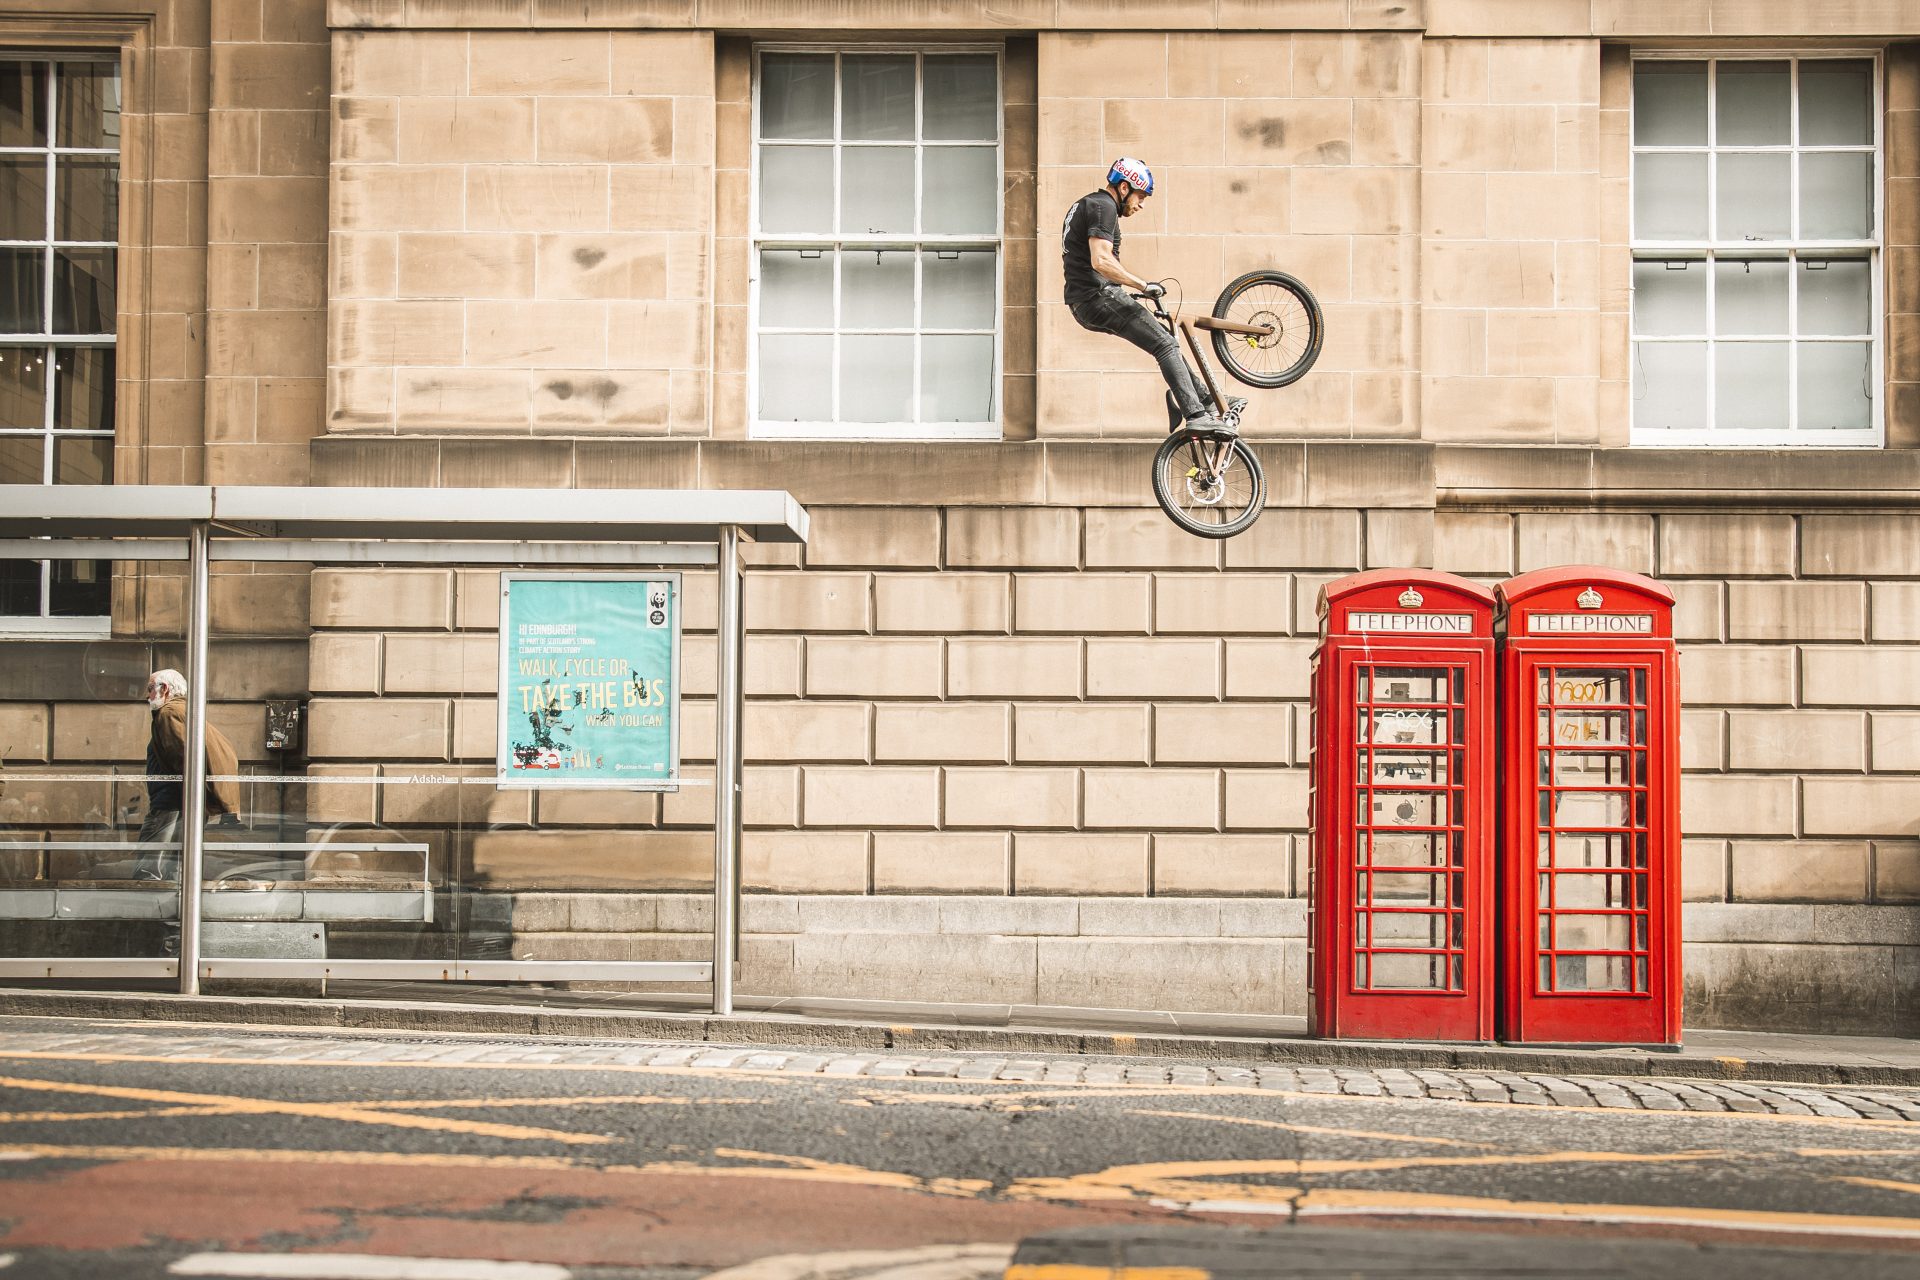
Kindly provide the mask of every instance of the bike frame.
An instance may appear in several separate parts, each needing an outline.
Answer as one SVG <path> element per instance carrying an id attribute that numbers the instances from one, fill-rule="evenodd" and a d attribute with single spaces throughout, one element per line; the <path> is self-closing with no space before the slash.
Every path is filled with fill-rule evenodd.
<path id="1" fill-rule="evenodd" d="M 1274 332 L 1270 326 L 1251 326 L 1218 319 L 1210 316 L 1194 321 L 1183 319 L 1176 321 L 1165 309 L 1160 298 L 1135 293 L 1134 297 L 1148 302 L 1156 319 L 1172 334 L 1177 330 L 1193 356 L 1215 413 L 1224 420 L 1229 419 L 1228 406 L 1193 329 L 1198 328 L 1255 336 L 1265 336 Z M 1217 477 L 1230 454 L 1229 441 L 1195 439 L 1189 448 L 1196 468 L 1209 477 Z"/>

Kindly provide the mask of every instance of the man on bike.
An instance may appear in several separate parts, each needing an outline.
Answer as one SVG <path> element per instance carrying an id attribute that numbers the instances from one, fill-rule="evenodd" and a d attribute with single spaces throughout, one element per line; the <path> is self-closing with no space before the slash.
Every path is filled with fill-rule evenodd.
<path id="1" fill-rule="evenodd" d="M 1171 405 L 1190 427 L 1226 430 L 1230 425 L 1210 412 L 1173 335 L 1127 295 L 1129 289 L 1156 299 L 1164 295 L 1164 286 L 1134 275 L 1121 264 L 1118 219 L 1133 216 L 1153 193 L 1155 182 L 1146 164 L 1125 156 L 1112 163 L 1105 186 L 1081 198 L 1068 210 L 1063 229 L 1064 300 L 1083 329 L 1118 336 L 1154 357 L 1168 386 Z"/>

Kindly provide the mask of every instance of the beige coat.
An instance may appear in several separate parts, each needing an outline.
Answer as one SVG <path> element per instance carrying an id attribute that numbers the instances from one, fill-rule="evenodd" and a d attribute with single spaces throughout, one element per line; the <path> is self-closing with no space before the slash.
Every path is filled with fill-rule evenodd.
<path id="1" fill-rule="evenodd" d="M 153 715 L 153 736 L 165 772 L 184 773 L 187 700 L 176 695 Z M 209 779 L 219 776 L 232 777 L 238 773 L 237 753 L 231 743 L 219 730 L 209 723 L 206 727 L 207 770 Z M 238 782 L 209 780 L 207 784 L 207 811 L 209 817 L 238 812 L 240 803 Z"/>

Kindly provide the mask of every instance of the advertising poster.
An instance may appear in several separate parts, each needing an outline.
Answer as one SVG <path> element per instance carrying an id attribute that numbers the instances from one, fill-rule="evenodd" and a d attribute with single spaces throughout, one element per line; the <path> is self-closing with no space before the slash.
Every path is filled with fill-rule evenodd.
<path id="1" fill-rule="evenodd" d="M 584 573 L 502 574 L 497 778 L 502 785 L 675 791 L 678 769 L 680 597 L 678 573 Z"/>

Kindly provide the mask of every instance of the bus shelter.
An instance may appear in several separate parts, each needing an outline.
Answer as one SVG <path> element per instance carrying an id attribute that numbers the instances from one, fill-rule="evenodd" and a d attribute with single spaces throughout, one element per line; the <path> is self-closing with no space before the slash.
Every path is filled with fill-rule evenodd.
<path id="1" fill-rule="evenodd" d="M 137 851 L 119 830 L 91 840 L 41 824 L 37 835 L 0 830 L 0 858 L 40 869 L 39 878 L 0 882 L 0 914 L 19 922 L 16 937 L 36 937 L 29 924 L 145 915 L 167 921 L 172 955 L 31 954 L 31 942 L 0 957 L 0 978 L 177 978 L 181 992 L 195 995 L 206 978 L 392 979 L 708 983 L 715 1013 L 730 1013 L 739 944 L 745 629 L 742 602 L 742 543 L 804 544 L 808 514 L 785 491 L 460 489 L 226 486 L 7 486 L 0 508 L 0 560 L 74 564 L 184 562 L 185 621 L 169 650 L 183 652 L 187 687 L 180 821 L 177 884 L 202 890 L 164 894 L 157 885 L 55 875 L 56 866 L 96 866 L 102 855 Z M 207 914 L 233 919 L 237 902 L 262 919 L 432 918 L 435 906 L 424 870 L 419 882 L 207 882 L 207 742 L 213 562 L 330 566 L 396 566 L 496 570 L 504 578 L 633 579 L 643 569 L 677 585 L 681 571 L 713 575 L 711 959 L 243 955 L 206 953 Z M 218 857 L 312 853 L 312 840 L 259 840 L 244 832 L 211 848 Z M 92 784 L 56 747 L 25 781 L 47 790 Z M 412 856 L 406 840 L 327 844 L 324 853 L 368 861 Z M 709 785 L 705 777 L 661 776 L 624 789 L 668 791 Z M 548 780 L 429 778 L 538 788 Z M 678 698 L 678 620 L 674 620 L 674 696 Z M 585 781 L 581 787 L 622 790 L 623 783 Z M 243 896 L 212 892 L 235 884 L 253 891 Z"/>

